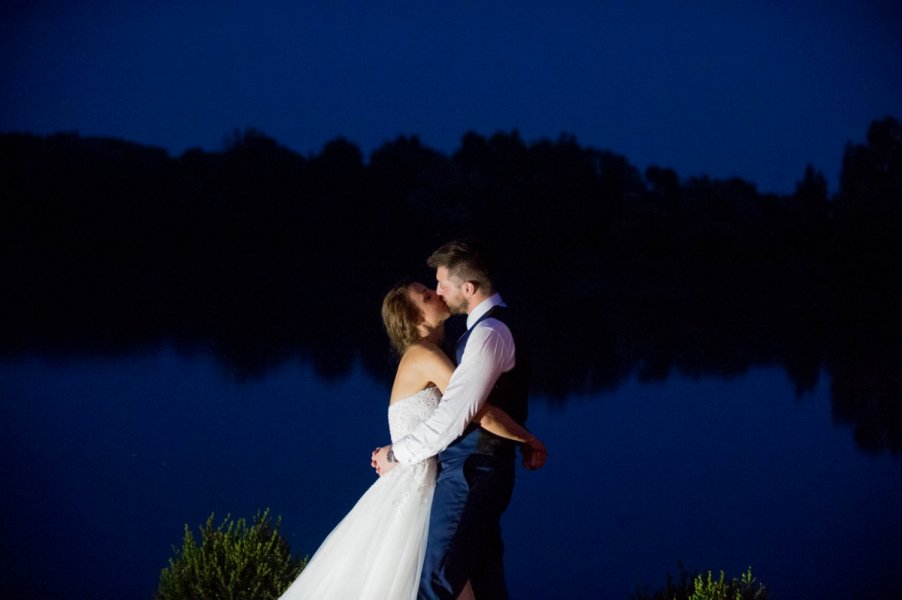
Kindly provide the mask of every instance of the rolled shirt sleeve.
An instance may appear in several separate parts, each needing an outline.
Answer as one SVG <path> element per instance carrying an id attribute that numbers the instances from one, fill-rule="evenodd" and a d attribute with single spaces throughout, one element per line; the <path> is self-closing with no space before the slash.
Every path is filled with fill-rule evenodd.
<path id="1" fill-rule="evenodd" d="M 475 325 L 469 337 L 460 363 L 453 373 L 439 405 L 430 417 L 407 435 L 393 443 L 394 457 L 401 463 L 412 464 L 438 454 L 462 434 L 470 422 L 482 407 L 500 375 L 512 369 L 515 364 L 515 349 L 512 336 L 507 326 L 497 319 L 488 318 Z"/>

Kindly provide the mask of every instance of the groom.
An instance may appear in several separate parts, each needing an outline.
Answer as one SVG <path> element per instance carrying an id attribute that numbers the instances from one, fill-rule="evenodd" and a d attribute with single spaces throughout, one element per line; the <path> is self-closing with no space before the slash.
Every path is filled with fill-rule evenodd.
<path id="1" fill-rule="evenodd" d="M 508 599 L 504 576 L 500 519 L 510 500 L 514 482 L 515 443 L 496 436 L 469 422 L 487 401 L 502 409 L 522 425 L 527 420 L 528 368 L 526 357 L 516 352 L 517 331 L 499 294 L 495 293 L 484 258 L 475 248 L 463 242 L 451 242 L 436 250 L 428 259 L 428 265 L 436 269 L 437 290 L 453 314 L 467 314 L 467 330 L 458 342 L 456 353 L 457 365 L 438 408 L 427 420 L 405 437 L 373 453 L 373 465 L 382 476 L 398 463 L 411 464 L 438 454 L 439 471 L 433 501 L 426 552 L 419 592 L 420 599 L 456 598 L 469 579 L 477 599 Z M 536 468 L 545 458 L 527 456 L 523 460 Z"/>

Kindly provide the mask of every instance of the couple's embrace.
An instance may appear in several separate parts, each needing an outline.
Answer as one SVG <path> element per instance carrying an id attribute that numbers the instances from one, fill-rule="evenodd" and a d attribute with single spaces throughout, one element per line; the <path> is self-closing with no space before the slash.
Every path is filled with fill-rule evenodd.
<path id="1" fill-rule="evenodd" d="M 494 290 L 484 258 L 474 246 L 453 241 L 436 250 L 426 262 L 436 270 L 436 291 L 416 282 L 392 288 L 383 301 L 382 316 L 389 338 L 401 357 L 392 388 L 388 413 L 392 444 L 372 451 L 371 463 L 380 476 L 327 538 L 283 598 L 393 600 L 476 597 L 480 600 L 506 599 L 500 519 L 512 495 L 515 472 L 515 448 L 520 447 L 526 469 L 541 468 L 547 455 L 544 445 L 523 427 L 527 415 L 528 360 L 523 352 L 517 353 L 517 331 L 500 296 Z M 457 343 L 455 363 L 443 353 L 444 323 L 451 312 L 467 315 L 467 330 Z"/>

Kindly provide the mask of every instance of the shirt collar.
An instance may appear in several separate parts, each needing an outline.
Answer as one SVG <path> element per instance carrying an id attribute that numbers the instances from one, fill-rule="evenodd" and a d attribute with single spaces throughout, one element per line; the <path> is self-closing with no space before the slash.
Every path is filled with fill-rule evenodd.
<path id="1" fill-rule="evenodd" d="M 495 293 L 481 302 L 468 314 L 467 321 L 467 327 L 468 331 L 483 315 L 496 306 L 507 306 L 502 299 L 499 293 Z"/>

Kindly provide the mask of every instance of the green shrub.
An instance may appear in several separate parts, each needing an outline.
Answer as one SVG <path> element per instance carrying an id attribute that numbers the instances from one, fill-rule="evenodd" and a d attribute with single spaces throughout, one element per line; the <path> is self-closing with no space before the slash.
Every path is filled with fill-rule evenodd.
<path id="1" fill-rule="evenodd" d="M 728 582 L 723 571 L 721 571 L 719 579 L 714 579 L 709 570 L 706 576 L 698 575 L 694 581 L 694 590 L 688 600 L 767 600 L 767 592 L 764 586 L 754 579 L 750 566 L 747 571 L 743 573 L 738 581 L 734 578 Z"/>
<path id="2" fill-rule="evenodd" d="M 214 516 L 210 515 L 200 529 L 201 541 L 199 546 L 186 523 L 182 549 L 172 548 L 176 555 L 169 559 L 169 567 L 162 570 L 155 600 L 266 600 L 278 598 L 306 565 L 307 559 L 291 558 L 289 545 L 278 532 L 281 518 L 272 523 L 268 509 L 255 515 L 252 526 L 248 527 L 244 519 L 233 521 L 228 516 L 219 525 L 214 527 Z"/>
<path id="3" fill-rule="evenodd" d="M 715 579 L 710 571 L 705 575 L 690 576 L 680 564 L 681 573 L 679 582 L 675 582 L 669 574 L 665 587 L 651 594 L 646 591 L 639 591 L 629 597 L 633 600 L 768 600 L 769 596 L 766 587 L 756 580 L 752 574 L 751 567 L 737 579 L 726 580 L 724 572 L 720 571 L 720 577 Z"/>

